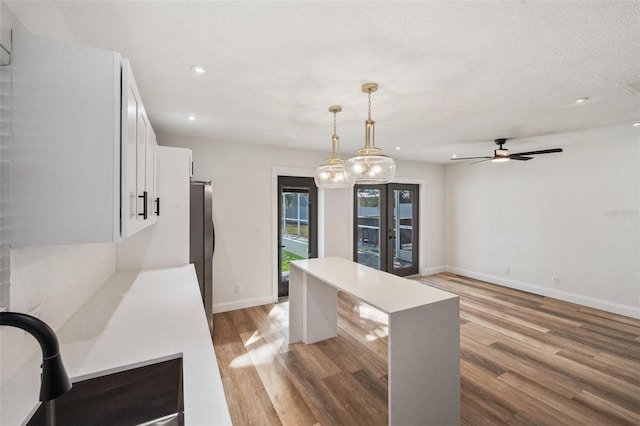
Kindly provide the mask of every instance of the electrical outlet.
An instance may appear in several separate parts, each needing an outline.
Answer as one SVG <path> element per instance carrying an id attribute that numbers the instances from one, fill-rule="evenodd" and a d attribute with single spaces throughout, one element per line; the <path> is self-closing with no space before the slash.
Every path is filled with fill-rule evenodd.
<path id="1" fill-rule="evenodd" d="M 553 283 L 555 286 L 559 286 L 559 277 L 553 277 Z"/>
<path id="2" fill-rule="evenodd" d="M 234 294 L 240 294 L 240 287 L 239 285 L 235 285 L 234 288 Z"/>
<path id="3" fill-rule="evenodd" d="M 510 269 L 509 267 L 505 267 L 503 270 L 504 275 L 509 275 L 510 273 Z"/>

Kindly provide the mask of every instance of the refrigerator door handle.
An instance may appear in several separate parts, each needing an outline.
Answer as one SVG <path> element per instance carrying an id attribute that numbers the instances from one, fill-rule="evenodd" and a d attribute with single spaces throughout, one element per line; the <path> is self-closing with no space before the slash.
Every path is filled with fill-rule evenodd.
<path id="1" fill-rule="evenodd" d="M 215 225 L 212 219 L 212 258 L 215 253 Z"/>

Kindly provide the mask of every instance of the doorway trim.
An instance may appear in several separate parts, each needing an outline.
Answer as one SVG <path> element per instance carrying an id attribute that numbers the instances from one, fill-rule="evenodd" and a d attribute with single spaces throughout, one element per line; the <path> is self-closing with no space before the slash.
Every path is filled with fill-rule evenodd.
<path id="1" fill-rule="evenodd" d="M 274 302 L 278 300 L 278 286 L 280 278 L 278 275 L 278 225 L 279 221 L 278 212 L 278 176 L 307 177 L 314 177 L 314 169 L 286 167 L 280 166 L 272 166 L 271 178 L 271 249 L 271 254 L 272 298 Z M 318 187 L 318 239 L 317 243 L 318 257 L 324 257 L 324 190 Z"/>

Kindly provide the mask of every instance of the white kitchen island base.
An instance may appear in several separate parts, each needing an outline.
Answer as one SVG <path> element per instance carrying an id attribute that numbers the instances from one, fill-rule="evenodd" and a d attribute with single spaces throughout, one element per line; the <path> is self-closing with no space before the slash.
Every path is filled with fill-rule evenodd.
<path id="1" fill-rule="evenodd" d="M 460 376 L 459 299 L 456 295 L 364 266 L 341 258 L 332 257 L 297 261 L 291 262 L 289 298 L 289 343 L 301 342 L 309 344 L 337 336 L 337 291 L 344 291 L 389 315 L 388 356 L 388 400 L 390 425 L 458 425 L 460 421 Z"/>

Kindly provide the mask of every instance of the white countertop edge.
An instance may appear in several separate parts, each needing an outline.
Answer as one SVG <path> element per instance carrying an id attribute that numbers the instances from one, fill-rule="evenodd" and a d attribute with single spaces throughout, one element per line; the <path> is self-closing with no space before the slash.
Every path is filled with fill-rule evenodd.
<path id="1" fill-rule="evenodd" d="M 458 298 L 457 295 L 429 286 L 415 280 L 411 280 L 371 268 L 353 261 L 338 257 L 325 257 L 292 261 L 291 265 L 328 284 L 363 301 L 386 314 L 390 314 L 445 300 Z"/>
<path id="2" fill-rule="evenodd" d="M 206 320 L 196 276 L 192 264 L 182 267 L 148 271 L 117 271 L 57 332 L 65 367 L 72 380 L 90 375 L 180 353 L 183 355 L 185 424 L 189 426 L 212 425 L 232 425 L 213 346 Z M 39 352 L 1 388 L 0 424 L 5 425 L 20 425 L 26 420 L 38 404 L 41 356 Z"/>

